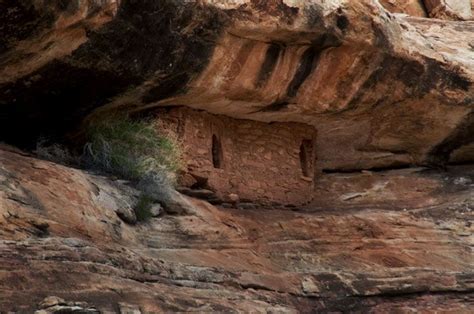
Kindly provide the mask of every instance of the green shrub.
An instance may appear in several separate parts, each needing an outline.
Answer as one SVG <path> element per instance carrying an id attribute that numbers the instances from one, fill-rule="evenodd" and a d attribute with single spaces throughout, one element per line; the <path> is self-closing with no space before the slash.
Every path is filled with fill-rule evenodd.
<path id="1" fill-rule="evenodd" d="M 124 116 L 113 116 L 91 124 L 87 131 L 88 141 L 85 147 L 85 159 L 90 166 L 126 179 L 138 181 L 146 174 L 150 172 L 164 174 L 169 177 L 174 181 L 175 174 L 179 169 L 181 165 L 181 157 L 179 146 L 175 139 L 160 132 L 156 124 L 151 121 L 143 120 L 137 121 Z"/>
<path id="2" fill-rule="evenodd" d="M 142 194 L 139 199 L 137 204 L 136 204 L 134 209 L 136 217 L 138 222 L 143 222 L 147 221 L 153 217 L 151 210 L 153 203 L 153 197 L 152 199 L 149 195 Z"/>

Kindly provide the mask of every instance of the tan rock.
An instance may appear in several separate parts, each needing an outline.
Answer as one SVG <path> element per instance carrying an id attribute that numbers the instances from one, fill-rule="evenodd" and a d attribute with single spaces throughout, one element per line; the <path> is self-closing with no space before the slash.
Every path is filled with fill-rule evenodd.
<path id="1" fill-rule="evenodd" d="M 306 277 L 308 278 L 304 278 L 302 282 L 302 286 L 303 292 L 309 295 L 313 295 L 314 296 L 318 295 L 319 292 L 320 294 L 320 290 L 319 288 L 315 283 L 311 277 Z"/>
<path id="2" fill-rule="evenodd" d="M 106 186 L 115 187 L 114 181 L 10 151 L 0 150 L 0 303 L 2 311 L 34 312 L 45 291 L 60 291 L 62 297 L 66 300 L 87 300 L 87 304 L 49 297 L 42 304 L 41 313 L 76 310 L 88 313 L 127 311 L 132 313 L 183 312 L 264 312 L 270 309 L 281 312 L 324 312 L 353 311 L 356 306 L 364 311 L 389 312 L 396 308 L 405 311 L 438 311 L 445 308 L 455 312 L 468 312 L 472 286 L 472 256 L 468 253 L 472 244 L 469 236 L 473 231 L 472 219 L 473 189 L 466 179 L 472 177 L 473 169 L 468 166 L 453 167 L 442 174 L 424 169 L 380 171 L 368 175 L 359 173 L 327 174 L 318 182 L 316 194 L 320 197 L 303 211 L 280 210 L 249 205 L 246 210 L 217 208 L 202 201 L 188 199 L 196 211 L 185 216 L 167 215 L 135 227 L 120 223 L 114 210 L 105 208 L 94 202 L 93 195 Z M 41 238 L 34 235 L 34 227 L 28 221 L 38 216 L 49 223 L 49 235 Z M 10 197 L 8 193 L 14 188 L 30 196 L 29 203 Z M 338 202 L 339 196 L 351 193 L 366 193 L 358 198 Z M 135 192 L 123 189 L 124 197 L 132 197 Z M 351 299 L 351 303 L 341 302 L 341 296 Z M 9 211 L 15 211 L 16 215 L 4 215 Z M 32 208 L 33 198 L 37 205 Z"/>
<path id="3" fill-rule="evenodd" d="M 120 304 L 119 302 L 120 314 L 140 314 L 142 313 L 139 307 L 140 306 L 124 303 L 125 302 L 121 302 Z"/>
<path id="4" fill-rule="evenodd" d="M 380 2 L 385 8 L 391 12 L 396 13 L 404 13 L 413 16 L 422 17 L 426 17 L 427 15 L 424 9 L 424 5 L 423 0 L 380 0 Z"/>
<path id="5" fill-rule="evenodd" d="M 55 296 L 51 296 L 47 297 L 42 301 L 39 304 L 39 305 L 41 309 L 45 309 L 56 305 L 64 305 L 66 304 L 65 300 Z"/>
<path id="6" fill-rule="evenodd" d="M 235 194 L 236 193 L 232 193 L 228 195 L 228 200 L 232 203 L 237 203 L 241 200 L 240 199 L 239 195 Z"/>
<path id="7" fill-rule="evenodd" d="M 186 173 L 195 179 L 183 181 L 216 194 L 208 202 L 179 194 L 159 174 L 150 173 L 137 186 L 170 214 L 137 226 L 121 223 L 140 193 L 134 186 L 35 158 L 28 154 L 0 144 L 0 310 L 34 312 L 46 292 L 84 303 L 50 298 L 41 313 L 58 311 L 155 313 L 182 312 L 443 312 L 464 313 L 472 309 L 472 260 L 473 208 L 472 161 L 474 78 L 474 34 L 468 0 L 423 1 L 431 18 L 424 18 L 421 1 L 334 0 L 320 1 L 275 0 L 47 1 L 7 1 L 0 12 L 0 140 L 30 149 L 41 135 L 79 145 L 83 124 L 121 110 L 133 114 L 154 116 L 185 142 Z M 240 203 L 217 207 L 227 197 Z"/>
<path id="8" fill-rule="evenodd" d="M 472 5 L 471 0 L 424 0 L 428 11 L 430 16 L 436 18 L 444 19 L 465 20 L 469 20 L 473 18 L 472 9 Z"/>

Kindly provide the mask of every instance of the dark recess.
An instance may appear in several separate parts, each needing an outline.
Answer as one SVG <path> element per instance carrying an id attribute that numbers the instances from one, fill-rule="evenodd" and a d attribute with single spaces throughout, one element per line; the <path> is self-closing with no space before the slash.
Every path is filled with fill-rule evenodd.
<path id="1" fill-rule="evenodd" d="M 52 142 L 63 142 L 67 132 L 76 129 L 84 117 L 108 98 L 125 89 L 130 83 L 130 79 L 121 78 L 111 73 L 97 70 L 75 68 L 60 62 L 55 62 L 45 67 L 38 74 L 42 78 L 33 83 L 27 78 L 6 86 L 0 86 L 0 140 L 25 149 L 34 149 L 39 138 L 43 138 Z"/>
<path id="2" fill-rule="evenodd" d="M 1 54 L 7 51 L 14 42 L 26 39 L 39 33 L 53 24 L 54 20 L 53 16 L 50 12 L 37 10 L 31 2 L 32 1 L 6 0 L 0 0 L 0 60 L 1 58 Z"/>
<path id="3" fill-rule="evenodd" d="M 219 169 L 223 168 L 223 154 L 222 147 L 221 143 L 219 139 L 216 135 L 212 135 L 212 147 L 211 149 L 212 153 L 212 157 L 213 167 Z"/>
<path id="4" fill-rule="evenodd" d="M 300 146 L 300 150 L 299 155 L 300 159 L 300 163 L 303 175 L 306 177 L 312 177 L 312 171 L 311 171 L 313 167 L 313 142 L 314 141 L 305 139 L 306 140 L 303 140 Z"/>
<path id="5" fill-rule="evenodd" d="M 161 80 L 156 79 L 154 86 L 143 98 L 146 103 L 157 101 L 183 91 L 190 78 L 204 69 L 212 53 L 217 38 L 224 27 L 225 19 L 217 9 L 210 9 L 179 1 L 164 0 L 158 1 L 138 1 L 124 0 L 115 19 L 97 31 L 88 33 L 89 40 L 69 56 L 52 62 L 17 81 L 0 85 L 0 140 L 27 149 L 34 148 L 39 137 L 45 137 L 54 142 L 64 140 L 67 134 L 75 133 L 85 117 L 95 109 L 109 103 L 113 98 L 159 74 Z M 28 7 L 24 7 L 20 12 L 21 16 L 7 16 L 4 10 L 0 11 L 0 17 L 6 17 L 8 26 L 0 25 L 0 33 L 11 32 L 8 25 L 15 25 L 26 19 L 31 19 L 25 26 L 23 32 L 17 34 L 17 38 L 23 38 L 34 34 L 34 29 L 42 23 L 42 16 L 37 14 Z M 14 8 L 18 6 L 14 1 L 0 2 L 0 9 Z M 63 9 L 71 9 L 67 1 L 57 1 L 49 5 L 54 8 L 62 4 Z M 0 38 L 0 59 L 4 56 L 1 49 L 6 46 L 6 42 Z M 188 32 L 181 32 L 186 27 Z"/>
<path id="6" fill-rule="evenodd" d="M 469 144 L 474 143 L 474 112 L 471 112 L 462 122 L 453 133 L 442 142 L 431 150 L 429 154 L 429 158 L 428 162 L 434 165 L 443 166 L 447 164 L 451 155 L 453 151 L 465 145 Z"/>
<path id="7" fill-rule="evenodd" d="M 338 15 L 336 22 L 337 27 L 342 31 L 344 31 L 348 28 L 349 24 L 349 22 L 348 18 L 344 15 Z"/>
<path id="8" fill-rule="evenodd" d="M 288 107 L 289 103 L 290 102 L 284 101 L 277 101 L 257 111 L 260 112 L 276 112 L 284 109 Z"/>
<path id="9" fill-rule="evenodd" d="M 363 171 L 379 172 L 383 172 L 387 171 L 394 170 L 408 169 L 413 167 L 413 165 L 405 163 L 397 163 L 399 164 L 394 164 L 388 165 L 385 167 L 361 168 L 357 168 L 351 169 L 353 168 L 337 169 L 322 169 L 322 173 L 327 174 L 349 173 L 360 173 Z"/>
<path id="10" fill-rule="evenodd" d="M 299 89 L 304 82 L 313 71 L 316 67 L 319 61 L 320 53 L 315 47 L 309 47 L 304 53 L 301 59 L 300 64 L 287 90 L 287 97 L 291 98 L 296 96 Z"/>
<path id="11" fill-rule="evenodd" d="M 264 62 L 260 70 L 256 84 L 257 87 L 262 87 L 267 81 L 269 79 L 275 68 L 280 55 L 282 51 L 282 46 L 273 42 L 268 48 L 266 54 Z"/>

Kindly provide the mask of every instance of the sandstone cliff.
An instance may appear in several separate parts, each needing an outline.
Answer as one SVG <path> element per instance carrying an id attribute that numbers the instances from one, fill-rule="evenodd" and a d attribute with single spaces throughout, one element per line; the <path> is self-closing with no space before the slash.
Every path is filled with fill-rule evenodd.
<path id="1" fill-rule="evenodd" d="M 99 107 L 143 110 L 147 108 L 169 105 L 185 105 L 215 113 L 246 119 L 301 122 L 317 126 L 320 168 L 330 170 L 350 170 L 418 164 L 444 164 L 453 151 L 464 151 L 471 140 L 473 87 L 473 22 L 421 18 L 389 13 L 376 1 L 255 1 L 171 1 L 119 2 L 111 1 L 74 1 L 67 5 L 59 1 L 44 3 L 40 1 L 2 2 L 2 46 L 0 93 L 3 139 L 28 146 L 39 134 L 61 136 L 78 125 L 83 117 Z M 30 125 L 14 133 L 7 131 L 20 122 Z M 426 7 L 435 6 L 436 1 L 427 1 Z"/>
<path id="2" fill-rule="evenodd" d="M 309 0 L 185 0 L 90 0 L 84 1 L 0 0 L 0 143 L 0 174 L 0 312 L 65 311 L 144 313 L 187 311 L 222 312 L 378 312 L 423 310 L 468 313 L 474 306 L 473 286 L 474 126 L 474 5 L 471 0 Z M 186 144 L 185 166 L 180 183 L 182 192 L 208 201 L 182 196 L 190 207 L 180 215 L 167 213 L 138 225 L 123 222 L 140 194 L 132 183 L 42 160 L 29 153 L 40 138 L 81 148 L 85 124 L 119 112 L 156 119 Z"/>
<path id="3" fill-rule="evenodd" d="M 401 170 L 380 174 L 351 174 L 328 177 L 321 186 L 322 194 L 322 209 L 316 212 L 260 209 L 229 209 L 217 208 L 202 201 L 192 200 L 197 213 L 184 216 L 166 215 L 143 225 L 131 226 L 122 222 L 115 213 L 121 200 L 134 196 L 133 190 L 123 183 L 32 158 L 3 146 L 0 156 L 0 232 L 1 238 L 0 309 L 30 313 L 47 296 L 57 296 L 72 302 L 84 302 L 98 310 L 127 313 L 129 306 L 147 313 L 187 311 L 222 312 L 327 312 L 350 311 L 375 312 L 424 310 L 428 312 L 446 310 L 456 313 L 469 312 L 473 305 L 472 231 L 473 175 L 472 168 L 460 167 L 443 174 L 418 170 Z M 68 307 L 66 302 L 57 306 Z"/>

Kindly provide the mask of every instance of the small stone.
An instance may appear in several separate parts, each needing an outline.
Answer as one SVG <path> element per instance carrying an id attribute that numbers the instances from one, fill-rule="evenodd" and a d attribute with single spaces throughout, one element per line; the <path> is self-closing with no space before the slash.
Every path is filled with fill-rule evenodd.
<path id="1" fill-rule="evenodd" d="M 257 205 L 253 203 L 240 203 L 238 206 L 239 209 L 245 209 L 249 210 L 250 209 L 256 209 L 257 207 Z"/>
<path id="2" fill-rule="evenodd" d="M 157 217 L 161 215 L 164 211 L 164 210 L 160 203 L 159 205 L 157 202 L 157 204 L 153 204 L 150 209 L 150 213 L 152 217 Z"/>
<path id="3" fill-rule="evenodd" d="M 140 306 L 120 302 L 119 304 L 118 302 L 120 314 L 140 314 L 142 313 L 139 307 Z"/>
<path id="4" fill-rule="evenodd" d="M 235 194 L 236 193 L 232 193 L 228 195 L 228 198 L 229 202 L 233 203 L 237 203 L 241 200 L 240 199 L 239 195 Z"/>
<path id="5" fill-rule="evenodd" d="M 64 305 L 66 304 L 65 300 L 55 296 L 50 296 L 42 300 L 39 304 L 40 309 L 44 309 L 57 305 Z"/>
<path id="6" fill-rule="evenodd" d="M 310 295 L 314 295 L 319 293 L 320 291 L 319 287 L 315 284 L 312 278 L 306 277 L 302 282 L 302 289 L 305 294 Z"/>
<path id="7" fill-rule="evenodd" d="M 80 306 L 68 305 L 55 305 L 51 307 L 50 307 L 45 310 L 35 312 L 35 314 L 42 313 L 74 313 L 93 314 L 98 314 L 101 312 L 96 309 L 97 308 L 91 307 L 84 308 Z"/>
<path id="8" fill-rule="evenodd" d="M 196 178 L 189 174 L 190 173 L 185 173 L 179 180 L 179 184 L 185 187 L 190 187 L 196 184 L 197 182 Z"/>
<path id="9" fill-rule="evenodd" d="M 350 193 L 342 195 L 340 199 L 344 201 L 347 201 L 361 197 L 365 195 L 364 193 Z"/>
<path id="10" fill-rule="evenodd" d="M 68 246 L 73 247 L 84 247 L 88 245 L 84 240 L 77 238 L 64 238 L 62 242 Z"/>
<path id="11" fill-rule="evenodd" d="M 472 183 L 472 180 L 470 178 L 464 177 L 461 177 L 457 178 L 452 182 L 456 185 L 466 185 L 466 186 Z"/>

